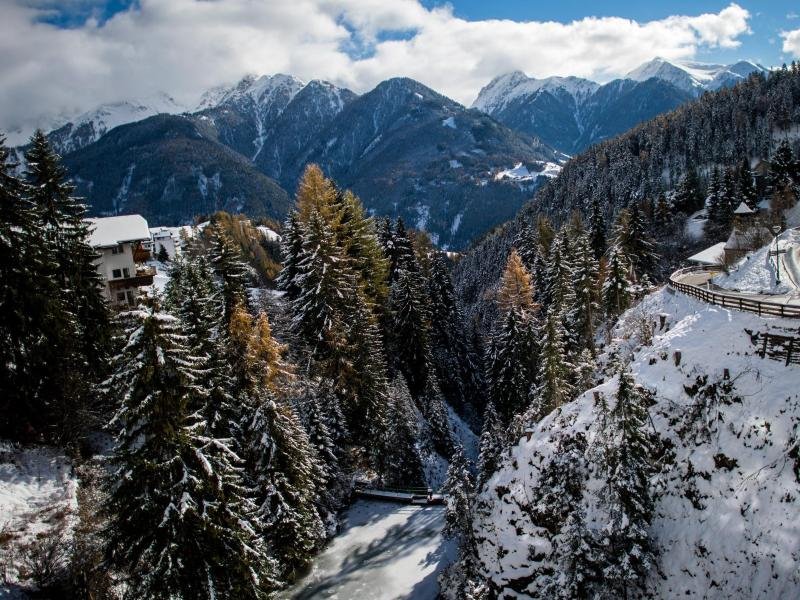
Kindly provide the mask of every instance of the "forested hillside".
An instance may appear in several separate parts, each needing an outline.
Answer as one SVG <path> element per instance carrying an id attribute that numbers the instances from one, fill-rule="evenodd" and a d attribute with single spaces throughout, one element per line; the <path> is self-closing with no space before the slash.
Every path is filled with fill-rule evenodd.
<path id="1" fill-rule="evenodd" d="M 715 167 L 723 174 L 726 168 L 740 170 L 743 162 L 747 169 L 773 157 L 782 141 L 787 141 L 796 152 L 800 144 L 800 66 L 794 64 L 788 68 L 778 70 L 765 77 L 756 74 L 735 87 L 705 94 L 698 99 L 645 123 L 618 137 L 596 145 L 568 162 L 558 177 L 542 187 L 513 220 L 486 236 L 470 250 L 455 268 L 456 285 L 469 315 L 477 317 L 482 324 L 488 322 L 485 313 L 492 310 L 484 298 L 495 286 L 510 249 L 525 229 L 533 227 L 538 215 L 545 215 L 557 223 L 567 220 L 574 210 L 588 217 L 596 205 L 604 221 L 611 223 L 622 208 L 637 202 L 650 217 L 650 228 L 666 259 L 665 270 L 690 253 L 692 241 L 684 238 L 683 223 L 687 216 L 702 208 Z M 738 190 L 736 181 L 730 181 L 733 199 L 746 200 L 751 192 Z M 764 185 L 760 191 L 769 200 L 766 178 L 760 178 Z"/>

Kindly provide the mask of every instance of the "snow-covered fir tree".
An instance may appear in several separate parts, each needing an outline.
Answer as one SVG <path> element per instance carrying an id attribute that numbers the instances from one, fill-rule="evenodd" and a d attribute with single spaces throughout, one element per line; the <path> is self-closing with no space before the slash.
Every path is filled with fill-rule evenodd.
<path id="1" fill-rule="evenodd" d="M 570 360 L 565 339 L 567 334 L 559 314 L 554 312 L 548 314 L 542 328 L 538 359 L 538 365 L 536 379 L 532 392 L 532 398 L 531 407 L 526 415 L 533 422 L 537 422 L 547 414 L 571 399 L 573 390 L 570 381 L 573 375 L 573 365 Z"/>
<path id="2" fill-rule="evenodd" d="M 652 276 L 658 263 L 658 259 L 655 242 L 650 235 L 648 226 L 638 202 L 632 202 L 628 208 L 621 211 L 618 216 L 614 231 L 614 245 L 617 251 L 622 253 L 637 279 L 645 275 Z"/>
<path id="3" fill-rule="evenodd" d="M 614 246 L 609 250 L 609 254 L 605 279 L 602 288 L 602 304 L 607 315 L 612 317 L 621 314 L 630 304 L 630 283 L 628 277 L 628 267 L 624 255 Z"/>
<path id="4" fill-rule="evenodd" d="M 497 414 L 493 402 L 489 401 L 484 412 L 483 426 L 480 437 L 478 462 L 477 467 L 479 485 L 483 485 L 496 470 L 504 447 L 503 441 L 506 437 L 504 427 Z"/>
<path id="5" fill-rule="evenodd" d="M 409 268 L 410 261 L 403 260 L 397 264 L 389 295 L 389 324 L 388 347 L 393 366 L 405 377 L 412 396 L 416 397 L 422 393 L 428 380 L 431 364 L 430 331 L 430 312 L 423 282 L 419 272 Z"/>
<path id="6" fill-rule="evenodd" d="M 456 559 L 440 577 L 440 586 L 444 597 L 453 600 L 468 600 L 474 598 L 475 588 L 479 585 L 477 581 L 478 569 L 477 551 L 473 526 L 474 518 L 475 484 L 472 466 L 466 458 L 460 445 L 453 454 L 441 492 L 447 495 L 447 502 L 443 535 L 456 541 L 458 545 L 458 554 Z"/>
<path id="7" fill-rule="evenodd" d="M 15 436 L 40 410 L 34 399 L 35 387 L 31 386 L 35 379 L 34 367 L 36 347 L 47 334 L 48 298 L 40 293 L 40 287 L 51 286 L 53 282 L 45 279 L 44 266 L 45 257 L 44 248 L 39 244 L 34 205 L 30 202 L 25 182 L 15 175 L 16 164 L 9 160 L 10 152 L 0 136 L 0 306 L 0 362 L 5 366 L 0 371 L 0 432 L 6 436 Z"/>
<path id="8" fill-rule="evenodd" d="M 574 256 L 572 267 L 572 285 L 571 304 L 566 309 L 565 319 L 569 335 L 568 343 L 570 351 L 576 354 L 585 349 L 594 350 L 594 334 L 600 312 L 598 300 L 598 264 L 594 257 L 589 238 L 585 235 L 581 235 L 575 240 Z"/>
<path id="9" fill-rule="evenodd" d="M 104 385 L 107 392 L 120 403 L 114 422 L 119 431 L 112 461 L 114 469 L 108 485 L 107 555 L 111 563 L 125 575 L 129 598 L 209 598 L 226 597 L 265 598 L 274 585 L 272 567 L 259 533 L 260 528 L 251 499 L 244 492 L 237 455 L 228 447 L 232 440 L 212 437 L 201 414 L 189 409 L 204 392 L 197 386 L 198 364 L 188 349 L 178 319 L 160 311 L 157 299 L 152 299 L 146 306 L 123 315 L 127 322 L 125 347 L 114 361 L 114 373 Z"/>
<path id="10" fill-rule="evenodd" d="M 45 318 L 48 322 L 45 328 L 46 340 L 36 351 L 37 366 L 34 381 L 40 388 L 38 394 L 43 403 L 36 421 L 44 419 L 60 430 L 59 435 L 70 435 L 69 430 L 83 427 L 92 394 L 91 385 L 106 373 L 110 339 L 110 317 L 107 305 L 101 293 L 102 281 L 94 262 L 98 256 L 89 244 L 90 225 L 86 220 L 86 208 L 73 194 L 74 188 L 68 181 L 67 172 L 42 131 L 36 131 L 25 155 L 26 167 L 25 175 L 36 220 L 37 239 L 46 257 L 40 281 L 44 287 L 39 293 L 48 295 Z"/>
<path id="11" fill-rule="evenodd" d="M 645 395 L 636 385 L 628 365 L 620 365 L 618 369 L 618 386 L 615 403 L 599 435 L 603 437 L 604 444 L 599 467 L 605 475 L 605 485 L 598 495 L 608 520 L 599 532 L 601 553 L 602 587 L 605 596 L 626 598 L 635 597 L 640 593 L 644 578 L 655 563 L 655 549 L 649 530 L 654 511 L 653 496 L 649 480 L 653 470 L 654 446 Z"/>
<path id="12" fill-rule="evenodd" d="M 430 259 L 427 290 L 431 312 L 431 342 L 432 364 L 442 393 L 449 404 L 468 419 L 473 418 L 483 386 L 478 358 L 469 338 L 464 335 L 465 329 L 464 318 L 454 291 L 445 256 L 437 251 Z"/>
<path id="13" fill-rule="evenodd" d="M 230 321 L 232 311 L 239 304 L 247 304 L 248 300 L 247 293 L 247 288 L 250 278 L 250 270 L 242 260 L 241 253 L 233 241 L 219 224 L 214 224 L 212 232 L 212 240 L 210 258 L 213 269 L 220 282 L 223 311 L 223 323 L 227 325 Z"/>
<path id="14" fill-rule="evenodd" d="M 537 360 L 538 354 L 536 317 L 539 306 L 533 301 L 533 289 L 531 279 L 516 253 L 512 252 L 507 263 L 498 297 L 505 309 L 501 310 L 497 327 L 491 338 L 486 358 L 486 379 L 491 399 L 502 423 L 508 424 L 514 416 L 527 407 L 530 397 L 530 390 L 536 379 Z"/>
<path id="15" fill-rule="evenodd" d="M 254 478 L 259 517 L 264 524 L 266 537 L 272 552 L 279 565 L 279 572 L 282 578 L 291 580 L 306 565 L 325 539 L 325 529 L 316 505 L 319 495 L 325 484 L 325 469 L 295 411 L 285 401 L 277 401 L 270 393 L 262 393 L 249 401 L 254 410 L 244 425 L 248 463 L 247 468 Z"/>
<path id="16" fill-rule="evenodd" d="M 605 218 L 598 199 L 595 197 L 592 201 L 590 217 L 589 218 L 589 234 L 590 244 L 594 253 L 595 260 L 599 260 L 605 253 L 607 248 L 606 229 L 606 225 Z"/>
<path id="17" fill-rule="evenodd" d="M 398 376 L 389 386 L 388 408 L 386 418 L 386 428 L 382 435 L 381 468 L 382 478 L 385 484 L 392 487 L 412 487 L 424 484 L 424 476 L 420 454 L 417 445 L 417 427 L 412 398 L 404 378 Z"/>

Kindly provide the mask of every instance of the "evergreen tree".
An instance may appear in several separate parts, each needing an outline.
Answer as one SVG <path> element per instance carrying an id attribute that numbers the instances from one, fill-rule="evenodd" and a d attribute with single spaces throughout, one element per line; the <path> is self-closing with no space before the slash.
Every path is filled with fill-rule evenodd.
<path id="1" fill-rule="evenodd" d="M 594 334 L 599 312 L 598 295 L 598 267 L 588 237 L 584 235 L 577 238 L 575 245 L 574 258 L 572 268 L 572 303 L 567 309 L 566 321 L 569 334 L 569 348 L 571 352 L 577 353 L 584 349 L 594 350 Z"/>
<path id="2" fill-rule="evenodd" d="M 325 530 L 315 503 L 325 483 L 325 470 L 305 430 L 293 409 L 284 402 L 277 402 L 268 395 L 263 395 L 255 401 L 255 410 L 245 429 L 250 459 L 249 472 L 255 474 L 261 518 L 265 524 L 265 532 L 271 548 L 280 564 L 281 576 L 292 580 L 300 569 L 304 568 L 325 539 Z"/>
<path id="3" fill-rule="evenodd" d="M 715 166 L 712 172 L 709 182 L 706 201 L 707 213 L 707 223 L 705 227 L 705 236 L 711 240 L 716 240 L 721 239 L 729 234 L 730 230 L 732 215 L 730 208 L 730 204 L 725 197 L 725 192 L 721 175 L 719 169 Z"/>
<path id="4" fill-rule="evenodd" d="M 212 229 L 212 242 L 210 256 L 214 271 L 220 282 L 223 312 L 223 324 L 227 326 L 230 321 L 231 315 L 235 307 L 240 304 L 248 305 L 247 288 L 250 277 L 248 268 L 242 260 L 241 253 L 229 236 L 220 225 L 216 224 Z"/>
<path id="5" fill-rule="evenodd" d="M 795 159 L 790 144 L 784 139 L 777 148 L 770 163 L 769 178 L 769 190 L 771 197 L 771 207 L 775 216 L 779 218 L 784 211 L 794 206 L 800 196 L 800 161 Z"/>
<path id="6" fill-rule="evenodd" d="M 503 446 L 504 433 L 503 426 L 499 418 L 491 400 L 487 405 L 484 415 L 484 419 L 479 444 L 479 455 L 477 468 L 478 472 L 478 484 L 483 485 L 488 479 L 498 468 Z"/>
<path id="7" fill-rule="evenodd" d="M 336 373 L 338 394 L 343 400 L 343 407 L 354 440 L 369 446 L 384 433 L 387 405 L 387 367 L 381 342 L 380 333 L 374 318 L 360 295 L 356 295 L 353 312 L 350 317 L 346 341 L 349 352 L 347 363 Z"/>
<path id="8" fill-rule="evenodd" d="M 278 288 L 286 292 L 287 299 L 294 300 L 300 292 L 296 281 L 299 274 L 299 263 L 302 258 L 303 242 L 303 234 L 297 213 L 293 211 L 288 218 L 284 228 L 285 233 L 281 241 L 281 252 L 283 260 L 283 267 L 276 280 Z"/>
<path id="9" fill-rule="evenodd" d="M 229 440 L 210 437 L 206 421 L 189 410 L 195 396 L 204 394 L 197 385 L 198 367 L 187 346 L 177 319 L 160 311 L 156 300 L 146 307 L 128 314 L 127 344 L 115 361 L 115 372 L 105 385 L 108 393 L 118 399 L 120 407 L 115 420 L 121 429 L 113 456 L 114 474 L 109 482 L 107 552 L 110 562 L 128 575 L 127 597 L 137 598 L 211 598 L 222 597 L 265 598 L 274 582 L 271 578 L 272 565 L 266 556 L 250 499 L 244 494 L 235 452 L 227 447 Z"/>
<path id="10" fill-rule="evenodd" d="M 535 227 L 529 222 L 525 221 L 522 225 L 518 234 L 514 242 L 514 246 L 520 257 L 525 268 L 529 271 L 533 269 L 538 249 L 538 242 Z"/>
<path id="11" fill-rule="evenodd" d="M 539 307 L 533 300 L 532 282 L 518 255 L 513 250 L 506 265 L 498 296 L 500 315 L 496 330 L 491 339 L 486 359 L 487 383 L 490 390 L 490 396 L 501 422 L 505 425 L 509 424 L 513 417 L 527 406 L 531 387 L 535 380 L 537 360 L 536 325 L 536 316 Z"/>
<path id="12" fill-rule="evenodd" d="M 607 315 L 612 317 L 620 314 L 630 306 L 630 284 L 627 275 L 628 267 L 624 256 L 616 247 L 612 247 L 610 250 L 606 274 L 602 289 L 602 296 L 603 306 Z"/>
<path id="13" fill-rule="evenodd" d="M 608 515 L 608 522 L 601 532 L 600 546 L 603 550 L 602 563 L 604 585 L 609 593 L 625 598 L 640 591 L 644 579 L 655 562 L 655 547 L 648 532 L 654 509 L 652 494 L 649 487 L 649 478 L 652 471 L 651 461 L 654 449 L 648 429 L 649 419 L 645 397 L 637 388 L 629 368 L 621 366 L 618 372 L 619 382 L 615 405 L 611 411 L 602 433 L 606 446 L 600 466 L 607 479 L 600 496 L 602 504 Z"/>
<path id="14" fill-rule="evenodd" d="M 397 378 L 390 384 L 389 391 L 388 411 L 381 455 L 381 471 L 386 485 L 397 487 L 411 487 L 424 485 L 424 475 L 420 456 L 416 445 L 417 437 L 417 432 L 411 396 L 403 378 Z"/>
<path id="15" fill-rule="evenodd" d="M 336 360 L 343 351 L 344 337 L 344 316 L 346 312 L 346 300 L 352 298 L 355 285 L 354 276 L 349 272 L 345 259 L 336 243 L 332 232 L 320 213 L 312 210 L 304 234 L 301 257 L 298 266 L 298 275 L 293 279 L 298 291 L 297 295 L 291 302 L 293 319 L 292 328 L 309 347 L 317 360 Z"/>
<path id="16" fill-rule="evenodd" d="M 46 338 L 48 321 L 48 297 L 40 294 L 40 287 L 50 285 L 45 272 L 43 247 L 36 241 L 41 238 L 36 226 L 36 216 L 33 205 L 29 200 L 26 184 L 14 175 L 17 164 L 9 162 L 9 152 L 0 136 L 0 307 L 0 364 L 5 365 L 0 371 L 0 434 L 16 436 L 43 408 L 35 402 L 34 372 L 36 347 L 40 340 Z"/>
<path id="17" fill-rule="evenodd" d="M 654 215 L 654 223 L 658 232 L 662 233 L 666 231 L 672 222 L 672 212 L 670 203 L 667 200 L 666 196 L 663 192 L 658 195 L 656 203 Z"/>
<path id="18" fill-rule="evenodd" d="M 573 275 L 566 228 L 562 228 L 556 236 L 552 244 L 548 258 L 548 262 L 545 273 L 542 297 L 542 303 L 548 313 L 555 311 L 560 311 L 566 307 L 573 301 L 572 284 Z"/>
<path id="19" fill-rule="evenodd" d="M 751 210 L 757 210 L 758 199 L 753 179 L 753 175 L 749 165 L 749 161 L 746 158 L 741 161 L 736 173 L 737 177 L 737 183 L 736 188 L 739 201 L 744 201 Z"/>
<path id="20" fill-rule="evenodd" d="M 681 180 L 676 190 L 673 203 L 676 210 L 682 212 L 687 215 L 690 215 L 703 207 L 703 195 L 700 187 L 700 183 L 696 172 L 693 168 L 689 168 L 684 176 Z"/>
<path id="21" fill-rule="evenodd" d="M 551 411 L 559 407 L 566 402 L 571 400 L 573 388 L 570 383 L 573 366 L 569 359 L 565 341 L 566 333 L 558 314 L 552 313 L 547 316 L 543 329 L 539 357 L 536 384 L 533 394 L 533 401 L 531 409 L 531 414 L 533 421 L 538 421 Z"/>
<path id="22" fill-rule="evenodd" d="M 500 326 L 491 339 L 487 357 L 487 381 L 490 391 L 490 395 L 500 419 L 505 425 L 509 424 L 513 417 L 528 405 L 531 387 L 536 380 L 538 353 L 536 338 L 536 324 L 533 318 L 522 315 L 516 311 L 510 311 L 503 316 Z"/>
<path id="23" fill-rule="evenodd" d="M 384 307 L 388 294 L 387 278 L 389 266 L 377 239 L 373 220 L 365 216 L 363 207 L 358 198 L 348 190 L 340 195 L 339 203 L 340 211 L 335 234 L 339 245 L 358 276 L 359 284 L 368 303 L 376 307 Z"/>
<path id="24" fill-rule="evenodd" d="M 447 505 L 443 533 L 445 537 L 458 540 L 460 544 L 472 537 L 473 506 L 475 491 L 475 482 L 472 474 L 473 468 L 464 453 L 463 447 L 458 446 L 451 459 L 441 491 L 447 496 Z"/>
<path id="25" fill-rule="evenodd" d="M 88 407 L 92 384 L 100 380 L 106 371 L 110 340 L 110 317 L 107 305 L 102 295 L 102 281 L 94 263 L 97 256 L 89 244 L 90 224 L 85 220 L 86 208 L 72 195 L 74 188 L 67 182 L 67 173 L 42 132 L 37 130 L 26 153 L 26 171 L 25 176 L 33 205 L 40 246 L 47 259 L 40 279 L 42 286 L 38 293 L 48 295 L 46 340 L 36 351 L 38 396 L 47 408 L 39 417 L 61 430 L 60 435 L 71 435 L 73 429 L 85 427 L 85 411 Z"/>
<path id="26" fill-rule="evenodd" d="M 594 253 L 595 259 L 598 260 L 605 254 L 607 248 L 606 233 L 606 225 L 603 213 L 597 198 L 593 198 L 592 202 L 591 211 L 589 222 L 589 230 L 590 244 Z"/>
<path id="27" fill-rule="evenodd" d="M 649 234 L 646 222 L 642 214 L 638 202 L 632 202 L 628 209 L 620 210 L 615 228 L 615 235 L 614 244 L 618 251 L 624 255 L 627 262 L 631 267 L 636 276 L 652 275 L 658 263 L 658 256 L 655 251 L 656 244 Z"/>
<path id="28" fill-rule="evenodd" d="M 475 409 L 482 389 L 479 362 L 469 339 L 465 334 L 464 318 L 457 299 L 446 263 L 447 259 L 442 253 L 436 253 L 431 257 L 428 281 L 428 293 L 431 310 L 431 343 L 433 367 L 442 392 L 448 403 L 461 414 L 469 418 Z"/>
<path id="29" fill-rule="evenodd" d="M 397 267 L 390 291 L 389 302 L 390 327 L 389 334 L 389 354 L 394 365 L 405 377 L 412 397 L 418 397 L 423 391 L 428 379 L 431 365 L 430 336 L 430 313 L 422 282 L 418 272 L 411 269 L 406 261 L 401 261 Z"/>

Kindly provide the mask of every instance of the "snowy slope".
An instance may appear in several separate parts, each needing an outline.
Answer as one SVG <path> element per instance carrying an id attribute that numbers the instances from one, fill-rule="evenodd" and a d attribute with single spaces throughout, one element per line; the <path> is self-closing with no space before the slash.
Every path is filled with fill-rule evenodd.
<path id="1" fill-rule="evenodd" d="M 77 480 L 70 461 L 63 453 L 47 447 L 21 447 L 0 441 L 0 565 L 4 565 L 7 582 L 11 584 L 19 582 L 19 569 L 22 565 L 27 546 L 38 537 L 56 528 L 64 527 L 67 535 L 75 523 L 75 512 L 77 508 Z M 5 587 L 0 578 L 0 597 L 11 594 L 14 586 Z"/>
<path id="2" fill-rule="evenodd" d="M 796 323 L 720 309 L 663 289 L 647 297 L 640 306 L 626 313 L 615 333 L 614 351 L 635 353 L 631 367 L 638 383 L 655 392 L 655 403 L 649 410 L 655 430 L 674 445 L 674 460 L 667 460 L 662 473 L 651 480 L 651 487 L 658 492 L 651 532 L 659 551 L 658 568 L 648 579 L 648 589 L 655 598 L 800 598 L 800 485 L 793 471 L 798 468 L 796 455 L 797 429 L 800 418 L 800 367 L 758 357 L 745 329 L 756 331 L 781 327 L 796 330 Z M 553 456 L 555 438 L 564 433 L 584 433 L 590 446 L 597 441 L 598 415 L 594 407 L 593 391 L 601 391 L 613 406 L 616 382 L 613 378 L 546 417 L 536 427 L 530 442 L 523 438 L 480 494 L 485 513 L 475 523 L 476 534 L 483 537 L 479 547 L 484 573 L 511 598 L 535 597 L 538 575 L 550 565 L 551 546 L 547 533 L 532 523 L 528 507 L 536 491 L 540 470 Z M 728 400 L 717 404 L 718 418 L 713 419 L 708 438 L 698 434 L 688 412 L 698 398 L 689 394 L 698 377 L 707 375 L 709 383 L 720 380 L 727 368 L 735 387 Z M 607 517 L 597 506 L 594 493 L 602 484 L 591 471 L 583 497 L 589 528 L 600 529 Z M 666 331 L 657 331 L 650 346 L 643 346 L 633 333 L 638 315 L 644 314 L 656 322 L 658 313 L 668 314 Z M 677 350 L 682 352 L 680 366 L 675 367 L 672 354 Z"/>
<path id="3" fill-rule="evenodd" d="M 783 274 L 780 284 L 776 284 L 776 273 L 774 256 L 770 256 L 769 252 L 774 249 L 774 243 L 770 243 L 744 257 L 733 267 L 729 273 L 723 273 L 713 278 L 712 282 L 720 287 L 734 291 L 747 292 L 757 294 L 789 294 L 798 292 L 791 278 L 787 274 L 783 265 Z M 797 242 L 786 238 L 785 233 L 779 241 L 779 250 L 794 252 L 797 248 Z"/>

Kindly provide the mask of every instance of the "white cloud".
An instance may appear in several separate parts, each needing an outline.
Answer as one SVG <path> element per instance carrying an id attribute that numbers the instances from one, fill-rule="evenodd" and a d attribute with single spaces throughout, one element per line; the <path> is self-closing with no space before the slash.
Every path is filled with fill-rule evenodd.
<path id="1" fill-rule="evenodd" d="M 800 28 L 792 31 L 785 31 L 780 34 L 783 39 L 782 51 L 795 57 L 800 58 Z"/>
<path id="2" fill-rule="evenodd" d="M 577 75 L 603 80 L 619 76 L 657 55 L 676 60 L 694 57 L 699 47 L 736 47 L 741 36 L 748 33 L 749 12 L 734 3 L 717 13 L 673 17 L 642 23 L 622 18 L 587 18 L 569 23 L 501 20 L 468 21 L 455 17 L 449 6 L 427 9 L 416 0 L 215 0 L 140 0 L 138 6 L 101 24 L 92 19 L 80 28 L 62 29 L 37 21 L 48 1 L 8 0 L 0 3 L 0 127 L 29 126 L 49 114 L 87 109 L 102 102 L 146 96 L 161 89 L 189 104 L 210 86 L 235 81 L 246 73 L 290 73 L 305 79 L 324 78 L 359 92 L 367 91 L 381 80 L 395 76 L 410 76 L 461 102 L 470 104 L 480 88 L 496 75 L 518 68 L 532 76 Z M 366 50 L 353 59 L 351 48 Z M 404 32 L 402 36 L 381 36 L 387 32 Z"/>

